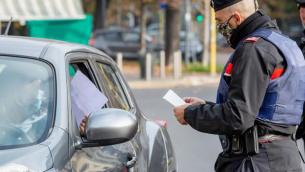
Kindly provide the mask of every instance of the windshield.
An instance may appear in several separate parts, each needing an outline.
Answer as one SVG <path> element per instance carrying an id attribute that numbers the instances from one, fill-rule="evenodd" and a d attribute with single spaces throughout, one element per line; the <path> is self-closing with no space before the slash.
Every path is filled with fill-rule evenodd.
<path id="1" fill-rule="evenodd" d="M 46 63 L 36 60 L 19 58 L 9 57 L 0 57 L 0 118 L 1 116 L 0 125 L 0 148 L 7 147 L 12 147 L 33 144 L 38 142 L 45 136 L 48 131 L 53 109 L 54 96 L 53 79 L 52 69 Z"/>

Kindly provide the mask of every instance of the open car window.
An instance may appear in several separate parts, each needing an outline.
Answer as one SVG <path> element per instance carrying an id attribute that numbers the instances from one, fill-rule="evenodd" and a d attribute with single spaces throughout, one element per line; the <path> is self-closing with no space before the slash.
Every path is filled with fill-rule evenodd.
<path id="1" fill-rule="evenodd" d="M 96 111 L 107 106 L 108 99 L 99 88 L 98 84 L 95 82 L 93 74 L 90 69 L 88 61 L 83 61 L 81 62 L 75 62 L 69 64 L 70 85 L 71 105 L 73 118 L 75 118 L 78 127 L 82 120 L 92 112 Z"/>

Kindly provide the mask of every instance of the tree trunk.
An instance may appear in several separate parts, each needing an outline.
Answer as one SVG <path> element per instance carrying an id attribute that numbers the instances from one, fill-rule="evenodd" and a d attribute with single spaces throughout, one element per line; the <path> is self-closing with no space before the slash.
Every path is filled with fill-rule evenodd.
<path id="1" fill-rule="evenodd" d="M 94 16 L 94 28 L 95 30 L 100 29 L 101 29 L 105 28 L 106 22 L 107 6 L 107 0 L 96 0 L 96 8 Z"/>
<path id="2" fill-rule="evenodd" d="M 166 60 L 166 64 L 168 67 L 171 63 L 173 59 L 173 55 L 175 51 L 179 50 L 179 46 L 180 38 L 179 40 L 180 24 L 180 4 L 181 4 L 180 0 L 170 0 L 168 3 L 168 7 L 166 11 L 166 15 L 165 20 L 166 20 L 165 29 L 165 50 Z"/>
<path id="3" fill-rule="evenodd" d="M 206 0 L 204 2 L 204 34 L 204 48 L 202 56 L 202 60 L 203 66 L 207 67 L 208 66 L 209 56 L 210 39 L 210 1 Z"/>
<path id="4" fill-rule="evenodd" d="M 141 45 L 140 50 L 140 54 L 144 56 L 144 55 L 146 52 L 146 42 L 145 38 L 146 32 L 146 21 L 145 4 L 144 0 L 141 0 L 141 6 L 140 13 L 141 11 L 140 18 L 140 47 Z"/>

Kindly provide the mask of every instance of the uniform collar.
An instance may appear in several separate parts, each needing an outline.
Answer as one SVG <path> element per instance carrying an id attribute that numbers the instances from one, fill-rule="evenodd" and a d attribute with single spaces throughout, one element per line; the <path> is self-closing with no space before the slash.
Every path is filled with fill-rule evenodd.
<path id="1" fill-rule="evenodd" d="M 263 11 L 259 10 L 258 10 L 239 25 L 233 32 L 232 36 L 230 40 L 231 44 L 231 47 L 235 49 L 237 47 L 238 43 L 244 39 L 250 34 L 257 30 L 257 29 L 264 28 L 277 28 L 276 24 L 273 22 L 269 16 L 265 15 Z"/>

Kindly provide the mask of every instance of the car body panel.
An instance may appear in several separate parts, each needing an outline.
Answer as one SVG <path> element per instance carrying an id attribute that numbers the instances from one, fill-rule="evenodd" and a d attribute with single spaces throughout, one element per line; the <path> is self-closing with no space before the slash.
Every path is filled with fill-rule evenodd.
<path id="1" fill-rule="evenodd" d="M 49 146 L 47 147 L 50 149 L 53 159 L 53 168 L 59 171 L 63 171 L 72 167 L 70 167 L 69 158 L 70 160 L 69 151 L 69 143 L 68 132 L 63 130 L 63 129 L 58 127 L 54 127 L 48 139 L 41 143 L 41 145 Z"/>
<path id="2" fill-rule="evenodd" d="M 15 165 L 21 165 L 27 167 L 27 168 L 36 172 L 40 171 L 44 171 L 49 169 L 52 168 L 53 164 L 53 160 L 51 154 L 51 153 L 48 147 L 44 145 L 37 144 L 32 146 L 15 149 L 12 149 L 0 150 L 0 156 L 2 157 L 0 160 L 0 165 L 3 169 L 3 166 L 8 165 L 6 166 Z"/>
<path id="3" fill-rule="evenodd" d="M 42 40 L 33 41 L 32 39 L 28 39 L 26 38 L 20 39 L 20 37 L 14 37 L 0 36 L 1 43 L 0 48 L 1 55 L 2 54 L 7 54 L 23 56 L 34 57 L 39 58 L 44 49 L 50 42 L 46 42 Z M 15 50 L 18 49 L 18 51 Z M 27 46 L 30 45 L 32 46 Z"/>
<path id="4" fill-rule="evenodd" d="M 49 170 L 50 171 L 81 171 L 85 169 L 93 171 L 100 171 L 101 168 L 105 171 L 119 171 L 126 170 L 126 164 L 132 157 L 136 157 L 136 164 L 128 170 L 135 172 L 150 171 L 166 172 L 177 171 L 176 163 L 172 147 L 166 129 L 154 122 L 149 120 L 142 114 L 128 85 L 115 63 L 111 58 L 104 53 L 93 48 L 87 46 L 47 40 L 0 36 L 0 55 L 20 56 L 26 58 L 36 58 L 50 64 L 54 68 L 56 80 L 56 115 L 53 122 L 53 127 L 50 129 L 48 138 L 40 144 L 16 149 L 0 150 L 1 157 L 9 157 L 0 160 L 0 166 L 11 162 L 18 163 L 39 171 Z M 130 112 L 135 115 L 138 121 L 138 130 L 134 138 L 127 142 L 120 144 L 100 147 L 82 148 L 82 139 L 79 135 L 79 131 L 71 114 L 69 79 L 68 76 L 68 65 L 70 60 L 77 59 L 71 57 L 77 54 L 87 60 L 92 69 L 92 72 L 97 76 L 97 70 L 96 61 L 103 61 L 110 65 L 114 70 L 131 106 Z M 97 77 L 97 84 L 102 84 L 101 78 Z"/>

